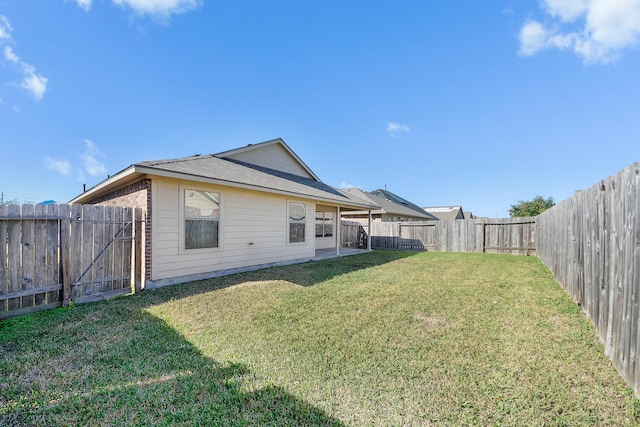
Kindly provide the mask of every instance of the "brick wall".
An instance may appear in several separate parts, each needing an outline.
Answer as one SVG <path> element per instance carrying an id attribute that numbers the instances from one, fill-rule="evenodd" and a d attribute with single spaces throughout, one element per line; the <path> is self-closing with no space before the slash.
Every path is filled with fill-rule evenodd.
<path id="1" fill-rule="evenodd" d="M 151 280 L 151 222 L 152 220 L 151 179 L 143 179 L 132 184 L 117 189 L 111 192 L 91 200 L 86 204 L 127 207 L 141 207 L 146 214 L 143 220 L 145 221 L 143 243 L 145 264 L 144 266 L 145 272 L 144 276 L 146 280 Z"/>

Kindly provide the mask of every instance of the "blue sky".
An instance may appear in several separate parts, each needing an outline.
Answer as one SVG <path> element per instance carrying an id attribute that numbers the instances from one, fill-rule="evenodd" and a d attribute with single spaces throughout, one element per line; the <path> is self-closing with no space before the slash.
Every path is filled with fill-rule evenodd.
<path id="1" fill-rule="evenodd" d="M 440 2 L 419 0 L 387 1 L 211 0 L 0 0 L 0 139 L 2 146 L 0 187 L 5 199 L 65 202 L 114 173 L 140 161 L 213 153 L 281 137 L 324 182 L 337 187 L 386 188 L 421 206 L 459 205 L 479 216 L 506 217 L 511 204 L 540 195 L 560 201 L 635 162 L 640 161 L 640 0 L 516 0 Z"/>

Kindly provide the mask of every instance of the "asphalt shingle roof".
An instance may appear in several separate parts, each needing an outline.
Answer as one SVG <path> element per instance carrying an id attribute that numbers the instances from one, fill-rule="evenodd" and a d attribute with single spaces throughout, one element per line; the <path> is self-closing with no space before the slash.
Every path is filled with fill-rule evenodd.
<path id="1" fill-rule="evenodd" d="M 366 200 L 373 204 L 377 205 L 382 209 L 377 212 L 382 212 L 387 214 L 394 215 L 409 216 L 426 220 L 432 220 L 437 219 L 416 205 L 392 193 L 385 190 L 377 190 L 370 192 L 366 192 L 356 188 L 345 190 L 343 191 L 357 197 Z"/>
<path id="2" fill-rule="evenodd" d="M 365 200 L 355 199 L 335 189 L 320 181 L 235 160 L 219 158 L 215 155 L 197 155 L 184 158 L 142 162 L 132 165 L 150 169 L 177 173 L 193 179 L 204 178 L 227 182 L 231 185 L 239 184 L 261 189 L 268 192 L 281 192 L 331 201 L 341 204 L 353 205 L 360 208 L 376 206 Z"/>
<path id="3" fill-rule="evenodd" d="M 450 220 L 457 219 L 458 215 L 462 209 L 460 206 L 452 206 L 450 207 L 425 207 L 424 210 L 441 220 Z"/>

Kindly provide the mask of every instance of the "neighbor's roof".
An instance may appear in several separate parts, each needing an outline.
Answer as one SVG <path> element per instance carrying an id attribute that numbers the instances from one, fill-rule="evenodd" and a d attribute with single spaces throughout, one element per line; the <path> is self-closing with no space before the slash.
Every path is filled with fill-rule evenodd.
<path id="1" fill-rule="evenodd" d="M 408 216 L 425 220 L 437 220 L 437 218 L 422 209 L 418 206 L 395 194 L 387 190 L 378 189 L 371 192 L 366 192 L 357 188 L 342 190 L 343 193 L 351 194 L 354 196 L 367 201 L 372 204 L 380 206 L 381 209 L 375 210 L 374 213 L 381 213 L 393 215 Z"/>
<path id="2" fill-rule="evenodd" d="M 181 158 L 140 162 L 132 165 L 73 199 L 70 203 L 83 203 L 105 194 L 115 189 L 136 181 L 145 176 L 160 176 L 247 189 L 310 199 L 353 209 L 374 209 L 378 206 L 366 201 L 351 197 L 323 183 L 309 170 L 310 174 L 313 178 L 296 175 L 236 160 L 223 158 L 224 154 L 237 151 L 233 150 L 223 153 L 207 155 L 197 155 Z M 251 146 L 257 150 L 262 144 L 282 144 L 283 148 L 293 153 L 281 139 Z M 309 168 L 303 164 L 305 169 Z"/>
<path id="3" fill-rule="evenodd" d="M 425 207 L 424 210 L 441 220 L 450 220 L 457 219 L 459 214 L 464 219 L 464 213 L 461 206 L 442 206 L 438 207 Z"/>

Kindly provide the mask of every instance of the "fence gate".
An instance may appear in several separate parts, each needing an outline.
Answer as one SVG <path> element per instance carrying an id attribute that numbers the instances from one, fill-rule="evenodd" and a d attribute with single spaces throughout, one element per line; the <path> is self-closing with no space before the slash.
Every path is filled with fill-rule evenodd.
<path id="1" fill-rule="evenodd" d="M 0 319 L 4 318 L 68 305 L 71 301 L 86 302 L 115 296 L 132 292 L 132 282 L 136 293 L 141 289 L 142 277 L 142 222 L 142 209 L 85 205 L 10 205 L 0 207 Z"/>
<path id="2" fill-rule="evenodd" d="M 85 302 L 131 293 L 133 265 L 132 259 L 134 238 L 134 212 L 132 208 L 116 208 L 100 206 L 82 205 L 72 205 L 70 249 L 71 267 L 70 275 L 71 299 L 76 302 Z"/>

